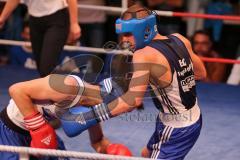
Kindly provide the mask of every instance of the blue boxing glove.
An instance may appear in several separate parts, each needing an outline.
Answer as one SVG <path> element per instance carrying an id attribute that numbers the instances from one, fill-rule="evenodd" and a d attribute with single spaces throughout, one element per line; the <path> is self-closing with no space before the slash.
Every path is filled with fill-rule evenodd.
<path id="1" fill-rule="evenodd" d="M 62 125 L 62 127 L 64 131 L 67 136 L 72 137 L 76 136 L 80 134 L 84 131 L 102 121 L 109 120 L 107 119 L 111 118 L 111 115 L 106 105 L 104 104 L 100 104 L 92 107 L 88 107 L 80 106 L 68 109 L 68 110 L 61 114 L 61 116 L 57 116 L 60 118 Z"/>
<path id="2" fill-rule="evenodd" d="M 102 121 L 108 120 L 108 119 L 112 117 L 108 108 L 106 104 L 102 103 L 103 104 L 99 104 L 92 107 L 87 107 L 81 106 L 75 107 L 68 109 L 63 110 L 63 109 L 58 110 L 57 117 L 61 120 L 63 129 L 67 136 L 72 137 L 76 136 L 80 134 L 87 129 L 96 124 Z M 100 93 L 102 97 L 104 102 L 108 103 L 115 99 L 119 96 L 120 89 L 116 90 L 118 89 L 113 88 L 114 85 L 116 88 L 120 88 L 112 81 L 112 78 L 106 78 L 99 84 L 100 86 Z"/>

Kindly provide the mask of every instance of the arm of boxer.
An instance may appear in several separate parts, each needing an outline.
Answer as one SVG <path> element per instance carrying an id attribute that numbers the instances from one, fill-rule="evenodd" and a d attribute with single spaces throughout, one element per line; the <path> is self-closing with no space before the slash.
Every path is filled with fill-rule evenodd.
<path id="1" fill-rule="evenodd" d="M 73 100 L 76 96 L 77 95 L 82 93 L 84 89 L 84 85 L 83 85 L 79 87 L 78 85 L 80 85 L 73 77 L 61 75 L 51 75 L 46 77 L 24 82 L 17 83 L 13 85 L 9 88 L 9 93 L 15 102 L 23 116 L 27 116 L 35 112 L 36 110 L 32 101 L 33 99 L 40 100 L 51 100 L 54 102 L 59 102 L 65 100 Z"/>
<path id="2" fill-rule="evenodd" d="M 84 82 L 84 90 L 80 100 L 78 104 L 81 105 L 88 106 L 92 106 L 97 104 L 102 103 L 103 99 L 102 98 L 101 91 L 104 87 L 102 85 L 102 87 L 98 85 L 93 85 L 86 82 Z"/>
<path id="3" fill-rule="evenodd" d="M 65 112 L 61 113 L 58 117 L 61 119 L 63 128 L 66 134 L 71 137 L 75 136 L 79 134 L 90 127 L 98 123 L 109 119 L 114 116 L 130 111 L 137 107 L 141 104 L 146 90 L 148 85 L 149 77 L 149 68 L 141 69 L 138 68 L 140 64 L 147 66 L 145 62 L 144 57 L 138 56 L 132 59 L 137 65 L 134 64 L 134 71 L 133 76 L 130 83 L 128 91 L 120 97 L 114 100 L 110 103 L 108 105 L 104 103 L 99 104 L 92 107 L 85 107 L 81 106 L 72 108 Z M 105 87 L 109 89 L 109 86 Z"/>
<path id="4" fill-rule="evenodd" d="M 80 37 L 81 33 L 81 31 L 80 27 L 78 23 L 78 7 L 77 0 L 67 0 L 68 5 L 69 9 L 70 19 L 70 37 L 72 40 L 76 40 Z"/>
<path id="5" fill-rule="evenodd" d="M 192 60 L 194 71 L 194 75 L 196 80 L 201 80 L 207 77 L 207 72 L 205 67 L 202 61 L 197 55 L 192 52 L 193 53 L 190 53 L 191 58 Z"/>
<path id="6" fill-rule="evenodd" d="M 8 17 L 9 17 L 12 12 L 17 6 L 20 2 L 20 0 L 7 0 L 3 10 L 1 13 L 0 20 L 0 28 L 2 28 L 4 24 L 4 23 Z"/>
<path id="7" fill-rule="evenodd" d="M 86 82 L 84 82 L 84 90 L 82 94 L 81 98 L 78 104 L 80 105 L 87 106 L 93 106 L 99 104 L 103 102 L 104 97 L 107 97 L 109 99 L 108 95 L 111 93 L 112 93 L 113 85 L 115 84 L 112 84 L 113 82 L 111 78 L 106 78 L 97 85 L 90 84 Z M 116 88 L 118 86 L 114 86 L 116 90 Z"/>
<path id="8" fill-rule="evenodd" d="M 113 144 L 105 137 L 104 137 L 102 129 L 100 124 L 97 124 L 97 125 L 90 127 L 88 130 L 91 143 L 91 145 L 95 150 L 96 152 L 100 153 L 116 155 L 131 156 L 132 156 L 132 154 L 130 150 L 125 146 L 122 144 Z"/>
<path id="9" fill-rule="evenodd" d="M 193 51 L 190 41 L 181 35 L 179 34 L 173 34 L 182 40 L 186 47 L 191 57 L 193 65 L 195 78 L 196 80 L 200 80 L 205 78 L 207 77 L 207 73 L 203 62 L 202 61 Z"/>
<path id="10" fill-rule="evenodd" d="M 68 136 L 71 137 L 77 136 L 87 129 L 95 125 L 100 122 L 110 119 L 110 118 L 132 110 L 136 107 L 140 106 L 143 100 L 144 94 L 147 88 L 149 81 L 150 69 L 152 65 L 151 60 L 146 56 L 150 55 L 138 51 L 134 54 L 133 61 L 134 66 L 133 67 L 133 75 L 129 87 L 128 91 L 120 97 L 114 100 L 111 100 L 109 104 L 102 103 L 95 105 L 92 107 L 88 107 L 80 106 L 68 109 L 62 112 L 59 112 L 58 116 L 62 123 L 63 129 Z M 105 79 L 102 84 L 100 88 L 101 95 L 106 95 L 110 93 L 112 89 L 112 85 L 111 80 Z"/>
<path id="11" fill-rule="evenodd" d="M 88 129 L 89 137 L 91 142 L 91 146 L 95 149 L 96 152 L 101 153 L 106 153 L 107 151 L 107 147 L 109 146 L 110 142 L 106 137 L 105 138 L 100 124 L 96 124 L 98 125 L 93 126 Z"/>
<path id="12" fill-rule="evenodd" d="M 90 119 L 95 119 L 99 122 L 107 120 L 112 117 L 118 116 L 119 115 L 123 113 L 131 111 L 142 104 L 143 98 L 149 82 L 150 70 L 152 66 L 152 60 L 150 54 L 145 54 L 145 50 L 139 50 L 134 53 L 133 60 L 133 73 L 129 86 L 128 91 L 120 97 L 119 97 L 108 104 L 103 103 L 96 105 L 91 108 L 92 109 L 94 113 L 92 118 Z"/>
<path id="13" fill-rule="evenodd" d="M 128 91 L 120 97 L 108 104 L 108 109 L 109 107 L 110 112 L 113 117 L 132 110 L 136 107 L 140 106 L 142 103 L 145 92 L 149 83 L 150 72 L 153 62 L 151 54 L 147 54 L 145 53 L 149 51 L 145 49 L 140 49 L 142 50 L 137 50 L 133 55 L 133 73 L 129 86 Z"/>

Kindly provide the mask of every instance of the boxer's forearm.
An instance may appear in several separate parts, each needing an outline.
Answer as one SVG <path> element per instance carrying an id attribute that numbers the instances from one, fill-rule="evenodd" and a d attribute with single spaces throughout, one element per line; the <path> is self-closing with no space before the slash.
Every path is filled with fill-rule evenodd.
<path id="1" fill-rule="evenodd" d="M 28 116 L 37 111 L 37 110 L 33 103 L 32 102 L 32 101 L 29 95 L 27 94 L 26 93 L 24 89 L 22 84 L 20 83 L 18 83 L 14 85 L 9 88 L 9 93 L 11 97 L 14 101 L 18 107 L 19 110 L 24 117 Z"/>
<path id="2" fill-rule="evenodd" d="M 77 94 L 79 89 L 78 84 L 74 78 L 61 75 L 53 75 L 42 78 L 36 79 L 29 81 L 17 83 L 13 85 L 9 88 L 9 93 L 11 97 L 12 97 L 23 116 L 26 116 L 35 112 L 36 108 L 33 103 L 33 100 L 50 100 L 54 102 L 59 102 L 70 99 L 74 99 L 75 98 Z"/>
<path id="3" fill-rule="evenodd" d="M 127 112 L 131 111 L 137 107 L 140 106 L 142 102 L 142 98 L 141 97 L 137 97 L 137 95 L 133 95 L 132 93 L 127 92 L 127 93 L 115 100 L 108 104 L 108 107 L 112 116 L 114 117 L 124 113 Z"/>
<path id="4" fill-rule="evenodd" d="M 91 145 L 95 150 L 96 152 L 101 153 L 106 153 L 106 149 L 110 143 L 110 141 L 106 138 L 104 137 L 102 129 L 100 124 L 98 124 L 94 126 L 89 128 L 88 130 L 91 143 Z"/>
<path id="5" fill-rule="evenodd" d="M 84 91 L 79 103 L 81 105 L 87 106 L 91 106 L 102 103 L 103 102 L 102 98 L 100 94 L 100 87 L 97 85 L 93 85 L 86 82 L 84 82 L 84 86 L 85 85 Z"/>

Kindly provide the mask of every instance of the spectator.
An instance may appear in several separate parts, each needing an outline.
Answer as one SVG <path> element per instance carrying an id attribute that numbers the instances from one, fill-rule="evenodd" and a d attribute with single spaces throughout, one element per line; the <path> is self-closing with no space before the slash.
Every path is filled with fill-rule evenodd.
<path id="1" fill-rule="evenodd" d="M 65 0 L 53 0 L 49 1 L 35 0 L 27 1 L 29 0 L 24 0 L 25 4 L 27 4 L 29 13 L 30 15 L 29 19 L 31 39 L 33 50 L 37 64 L 38 71 L 42 77 L 48 75 L 55 67 L 59 59 L 60 54 L 67 39 L 70 28 L 70 38 L 73 40 L 78 39 L 80 35 L 80 28 L 78 24 L 77 17 L 77 0 L 67 0 L 67 4 Z M 20 0 L 8 0 L 0 17 L 0 25 L 1 27 L 12 12 L 17 6 L 20 2 Z M 68 5 L 69 11 L 67 8 Z"/>
<path id="2" fill-rule="evenodd" d="M 213 46 L 213 42 L 208 32 L 204 31 L 198 31 L 194 33 L 192 40 L 193 51 L 198 55 L 203 57 L 218 58 L 220 57 L 218 53 L 214 50 Z M 205 81 L 210 82 L 223 82 L 225 74 L 225 68 L 226 68 L 224 64 L 208 62 L 206 62 L 204 63 L 207 71 L 207 77 L 205 80 Z"/>

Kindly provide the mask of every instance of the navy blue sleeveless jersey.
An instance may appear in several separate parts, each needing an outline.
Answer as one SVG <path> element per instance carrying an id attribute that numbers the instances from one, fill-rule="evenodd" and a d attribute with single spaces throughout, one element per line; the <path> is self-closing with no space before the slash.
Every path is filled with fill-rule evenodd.
<path id="1" fill-rule="evenodd" d="M 178 114 L 190 109 L 196 104 L 197 106 L 196 99 L 196 90 L 193 66 L 190 55 L 187 49 L 182 41 L 177 37 L 173 35 L 168 35 L 168 39 L 160 40 L 154 40 L 147 46 L 149 46 L 159 51 L 167 60 L 170 66 L 172 75 L 172 81 L 170 85 L 164 88 L 160 88 L 155 82 L 151 80 L 150 84 L 155 94 L 153 100 L 157 108 L 159 108 L 162 112 L 174 114 Z"/>

